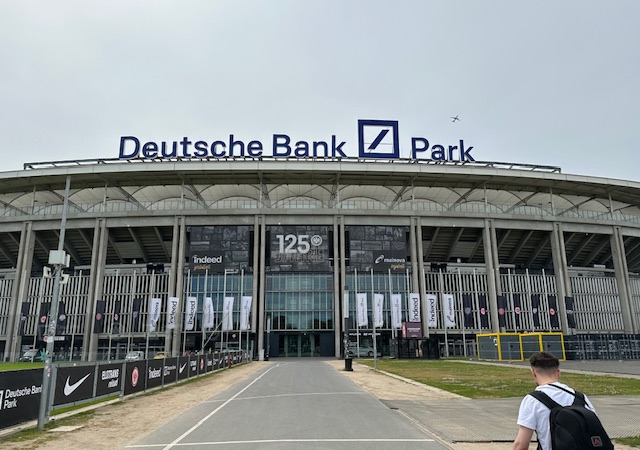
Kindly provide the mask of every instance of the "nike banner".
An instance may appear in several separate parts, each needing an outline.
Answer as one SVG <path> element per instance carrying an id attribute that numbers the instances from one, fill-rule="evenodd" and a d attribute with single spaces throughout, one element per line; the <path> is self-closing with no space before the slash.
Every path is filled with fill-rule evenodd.
<path id="1" fill-rule="evenodd" d="M 414 323 L 418 323 L 422 321 L 421 317 L 421 313 L 420 296 L 418 293 L 410 293 L 408 303 L 408 321 Z"/>
<path id="2" fill-rule="evenodd" d="M 356 299 L 357 327 L 368 327 L 368 320 L 367 297 L 367 293 L 356 293 Z"/>
<path id="3" fill-rule="evenodd" d="M 428 326 L 433 328 L 438 327 L 438 323 L 437 300 L 437 296 L 434 294 L 427 294 L 426 297 L 427 316 Z"/>
<path id="4" fill-rule="evenodd" d="M 177 379 L 179 380 L 183 380 L 188 378 L 189 372 L 189 358 L 188 356 L 178 357 L 177 370 Z"/>
<path id="5" fill-rule="evenodd" d="M 445 322 L 445 328 L 452 328 L 456 327 L 455 307 L 454 296 L 451 294 L 442 294 L 443 303 L 443 307 Z"/>
<path id="6" fill-rule="evenodd" d="M 149 304 L 148 324 L 148 328 L 147 328 L 149 332 L 155 332 L 157 327 L 156 328 L 161 312 L 161 298 L 151 298 Z"/>
<path id="7" fill-rule="evenodd" d="M 93 333 L 100 334 L 98 333 L 103 333 L 104 325 L 104 317 L 106 305 L 106 301 L 102 300 L 96 301 L 95 316 L 94 322 Z"/>
<path id="8" fill-rule="evenodd" d="M 234 297 L 224 297 L 223 310 L 222 331 L 228 331 L 233 330 L 233 313 Z"/>
<path id="9" fill-rule="evenodd" d="M 172 330 L 176 328 L 177 315 L 179 310 L 179 306 L 180 300 L 178 297 L 169 297 L 167 304 L 166 327 L 167 330 Z"/>
<path id="10" fill-rule="evenodd" d="M 392 328 L 397 329 L 402 328 L 402 315 L 401 298 L 401 294 L 391 294 L 391 314 Z"/>
<path id="11" fill-rule="evenodd" d="M 112 334 L 120 334 L 121 314 L 121 301 L 117 299 L 114 303 L 114 307 L 112 321 Z"/>
<path id="12" fill-rule="evenodd" d="M 240 320 L 240 330 L 245 331 L 250 330 L 250 317 L 252 302 L 252 296 L 242 296 L 242 300 Z"/>
<path id="13" fill-rule="evenodd" d="M 197 298 L 191 296 L 187 298 L 185 309 L 186 307 L 185 313 L 185 317 L 184 330 L 189 331 L 194 330 L 195 326 L 195 322 L 197 309 Z"/>
<path id="14" fill-rule="evenodd" d="M 374 327 L 380 328 L 384 325 L 383 311 L 384 295 L 376 293 L 374 294 L 373 317 Z"/>
<path id="15" fill-rule="evenodd" d="M 56 371 L 56 376 L 54 398 L 54 406 L 63 405 L 93 398 L 93 390 L 96 366 L 71 367 L 58 365 Z"/>

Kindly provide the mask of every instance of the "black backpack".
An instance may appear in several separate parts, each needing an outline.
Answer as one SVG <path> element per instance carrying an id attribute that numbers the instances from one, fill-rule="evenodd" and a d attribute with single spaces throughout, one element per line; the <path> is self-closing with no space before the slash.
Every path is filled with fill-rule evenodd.
<path id="1" fill-rule="evenodd" d="M 559 386 L 551 384 L 549 385 L 569 393 L 575 396 L 573 404 L 566 406 L 560 405 L 543 392 L 535 391 L 529 394 L 551 410 L 549 420 L 552 445 L 552 450 L 613 450 L 614 446 L 596 414 L 587 408 L 584 395 L 578 391 L 572 392 Z"/>

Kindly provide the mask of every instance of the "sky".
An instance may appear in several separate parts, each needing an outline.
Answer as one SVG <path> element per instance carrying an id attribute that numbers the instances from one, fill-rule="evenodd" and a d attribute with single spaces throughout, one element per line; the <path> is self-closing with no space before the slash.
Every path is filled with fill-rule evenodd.
<path id="1" fill-rule="evenodd" d="M 544 0 L 532 1 L 492 0 L 423 1 L 337 0 L 120 1 L 41 1 L 1 0 L 0 7 L 0 172 L 21 170 L 24 163 L 119 157 L 120 137 L 133 136 L 141 142 L 203 141 L 258 140 L 269 146 L 275 134 L 285 134 L 295 141 L 344 141 L 347 156 L 357 156 L 358 119 L 398 120 L 401 157 L 410 157 L 411 137 L 420 137 L 435 145 L 457 145 L 462 140 L 475 160 L 559 166 L 563 173 L 640 181 L 640 26 L 640 0 Z"/>

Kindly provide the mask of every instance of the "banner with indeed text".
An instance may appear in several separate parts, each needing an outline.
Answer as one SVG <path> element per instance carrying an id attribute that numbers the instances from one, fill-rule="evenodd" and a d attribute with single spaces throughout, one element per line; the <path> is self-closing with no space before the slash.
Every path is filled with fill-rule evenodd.
<path id="1" fill-rule="evenodd" d="M 408 317 L 408 321 L 412 323 L 416 323 L 421 322 L 421 314 L 420 295 L 417 293 L 410 293 L 409 296 Z"/>
<path id="2" fill-rule="evenodd" d="M 175 329 L 176 325 L 177 315 L 179 308 L 180 299 L 177 297 L 169 297 L 167 304 L 166 329 L 169 330 Z"/>
<path id="3" fill-rule="evenodd" d="M 197 307 L 197 297 L 187 297 L 185 316 L 184 330 L 189 331 L 194 330 Z"/>
<path id="4" fill-rule="evenodd" d="M 438 327 L 437 299 L 437 296 L 434 294 L 427 294 L 426 296 L 427 318 L 428 322 L 428 326 L 433 328 Z"/>

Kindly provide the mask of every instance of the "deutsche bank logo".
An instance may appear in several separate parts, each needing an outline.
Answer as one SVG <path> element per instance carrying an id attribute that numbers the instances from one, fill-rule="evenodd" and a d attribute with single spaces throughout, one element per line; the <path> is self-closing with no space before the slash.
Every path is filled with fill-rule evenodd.
<path id="1" fill-rule="evenodd" d="M 399 158 L 400 154 L 398 132 L 398 121 L 382 120 L 358 120 L 358 127 L 359 151 L 359 157 L 364 158 L 380 158 L 395 159 Z"/>

